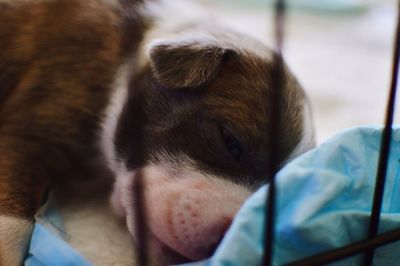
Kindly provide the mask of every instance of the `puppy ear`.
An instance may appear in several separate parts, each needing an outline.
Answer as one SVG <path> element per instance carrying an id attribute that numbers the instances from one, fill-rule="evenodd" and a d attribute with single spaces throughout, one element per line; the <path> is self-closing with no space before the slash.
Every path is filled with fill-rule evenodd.
<path id="1" fill-rule="evenodd" d="M 180 89 L 185 88 L 196 89 L 213 80 L 220 70 L 226 50 L 213 40 L 201 39 L 182 39 L 176 38 L 173 40 L 159 40 L 151 44 L 149 48 L 150 62 L 154 76 L 163 86 L 173 89 Z"/>

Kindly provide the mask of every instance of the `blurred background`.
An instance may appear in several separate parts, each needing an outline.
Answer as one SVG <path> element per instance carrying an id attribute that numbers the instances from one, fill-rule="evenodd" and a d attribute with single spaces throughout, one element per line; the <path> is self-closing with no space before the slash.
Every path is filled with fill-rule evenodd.
<path id="1" fill-rule="evenodd" d="M 311 98 L 316 126 L 318 144 L 343 128 L 364 124 L 382 124 L 384 120 L 384 112 L 389 84 L 393 39 L 396 15 L 396 1 L 392 0 L 288 0 L 289 8 L 286 30 L 284 53 L 287 62 L 306 90 Z M 272 0 L 198 0 L 203 4 L 209 7 L 210 12 L 224 20 L 233 27 L 250 34 L 273 46 L 272 11 Z"/>
<path id="2" fill-rule="evenodd" d="M 357 125 L 383 123 L 389 84 L 392 50 L 396 13 L 396 0 L 289 0 L 290 6 L 287 23 L 284 51 L 286 61 L 310 96 L 315 120 L 318 142 L 320 143 L 340 130 Z M 78 206 L 67 206 L 62 209 L 70 243 L 95 265 L 134 265 L 133 248 L 129 234 L 115 221 L 106 200 L 85 202 Z M 196 0 L 204 6 L 210 14 L 219 18 L 235 28 L 245 32 L 273 46 L 272 14 L 269 0 Z"/>

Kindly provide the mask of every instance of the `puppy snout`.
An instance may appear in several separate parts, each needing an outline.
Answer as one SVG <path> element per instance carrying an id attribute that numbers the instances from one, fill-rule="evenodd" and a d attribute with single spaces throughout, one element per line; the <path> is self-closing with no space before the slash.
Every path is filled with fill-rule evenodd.
<path id="1" fill-rule="evenodd" d="M 190 260 L 199 260 L 209 257 L 214 252 L 230 225 L 235 215 L 245 200 L 252 193 L 246 188 L 223 179 L 219 178 L 201 175 L 195 172 L 188 171 L 180 173 L 163 171 L 149 168 L 146 173 L 146 203 L 148 210 L 149 218 L 148 223 L 150 231 L 159 241 L 172 250 Z"/>
<path id="2" fill-rule="evenodd" d="M 205 193 L 199 190 L 193 190 L 182 194 L 176 201 L 173 207 L 173 211 L 171 228 L 176 241 L 174 244 L 176 249 L 187 257 L 194 260 L 202 259 L 211 255 L 223 237 L 226 231 L 229 227 L 234 215 L 241 204 L 226 204 L 225 200 L 230 200 L 226 198 L 224 199 L 219 197 L 218 193 L 212 192 Z"/>

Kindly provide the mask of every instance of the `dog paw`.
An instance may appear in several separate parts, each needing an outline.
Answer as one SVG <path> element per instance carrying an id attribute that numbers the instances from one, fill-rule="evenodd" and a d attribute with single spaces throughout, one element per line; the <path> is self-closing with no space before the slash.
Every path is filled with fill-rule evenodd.
<path id="1" fill-rule="evenodd" d="M 0 266 L 14 266 L 23 265 L 23 261 L 27 252 L 33 228 L 33 221 L 25 218 L 21 218 L 17 217 L 4 215 L 0 214 Z"/>

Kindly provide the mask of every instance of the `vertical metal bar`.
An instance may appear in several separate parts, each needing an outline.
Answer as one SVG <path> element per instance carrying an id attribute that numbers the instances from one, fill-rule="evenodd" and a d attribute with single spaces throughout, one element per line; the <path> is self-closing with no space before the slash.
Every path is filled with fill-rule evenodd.
<path id="1" fill-rule="evenodd" d="M 276 0 L 275 7 L 274 23 L 275 29 L 275 38 L 276 52 L 280 55 L 282 54 L 284 34 L 285 23 L 286 15 L 286 5 L 284 0 Z"/>
<path id="2" fill-rule="evenodd" d="M 271 156 L 269 168 L 270 170 L 270 180 L 268 190 L 268 195 L 266 199 L 265 221 L 264 232 L 264 244 L 263 265 L 272 265 L 273 259 L 274 228 L 275 220 L 275 202 L 276 198 L 275 177 L 276 171 L 277 173 L 279 163 L 274 155 L 278 149 L 278 132 L 280 125 L 280 105 L 279 103 L 282 95 L 281 91 L 284 83 L 284 69 L 282 57 L 283 36 L 285 15 L 285 0 L 277 0 L 275 3 L 275 16 L 274 21 L 275 31 L 276 53 L 273 58 L 274 62 L 273 63 L 274 68 L 272 72 L 272 104 L 273 104 L 271 112 L 271 129 L 270 142 Z"/>
<path id="3" fill-rule="evenodd" d="M 145 190 L 145 178 L 143 173 L 141 170 L 137 170 L 132 186 L 134 213 L 135 234 L 137 239 L 136 243 L 135 257 L 136 255 L 136 265 L 141 266 L 145 266 L 149 265 L 147 233 L 146 219 Z M 136 49 L 143 37 L 143 31 L 139 29 L 144 25 L 143 17 L 139 16 L 137 12 L 138 5 L 142 4 L 144 0 L 119 0 L 121 11 L 123 33 L 122 49 L 125 54 L 131 54 Z M 139 144 L 135 147 L 137 155 L 141 162 L 138 165 L 143 165 L 145 160 L 143 150 L 144 137 L 143 131 L 133 136 Z M 135 119 L 138 124 L 145 124 L 145 117 L 141 116 L 136 116 Z M 136 107 L 140 111 L 136 110 L 139 114 L 141 111 L 141 106 L 139 102 Z M 133 81 L 131 80 L 129 83 L 129 87 L 137 87 L 131 84 Z M 138 101 L 133 101 L 135 105 Z"/>
<path id="4" fill-rule="evenodd" d="M 381 139 L 381 146 L 378 166 L 373 203 L 371 213 L 370 223 L 369 224 L 368 239 L 374 238 L 378 231 L 381 209 L 388 164 L 388 160 L 390 149 L 390 143 L 391 137 L 396 95 L 398 77 L 400 53 L 400 0 L 398 6 L 397 25 L 394 46 L 394 52 L 392 69 L 391 84 L 387 108 L 385 125 Z M 374 247 L 368 250 L 365 256 L 363 265 L 372 265 L 374 253 Z"/>
<path id="5" fill-rule="evenodd" d="M 146 231 L 147 233 L 147 228 L 145 223 L 146 219 L 145 198 L 144 192 L 145 192 L 144 185 L 145 187 L 144 176 L 141 170 L 139 170 L 135 177 L 133 189 L 134 197 L 135 222 L 135 227 L 136 225 L 135 231 L 137 239 L 136 260 L 137 265 L 144 266 L 148 265 L 148 255 L 147 236 Z"/>

